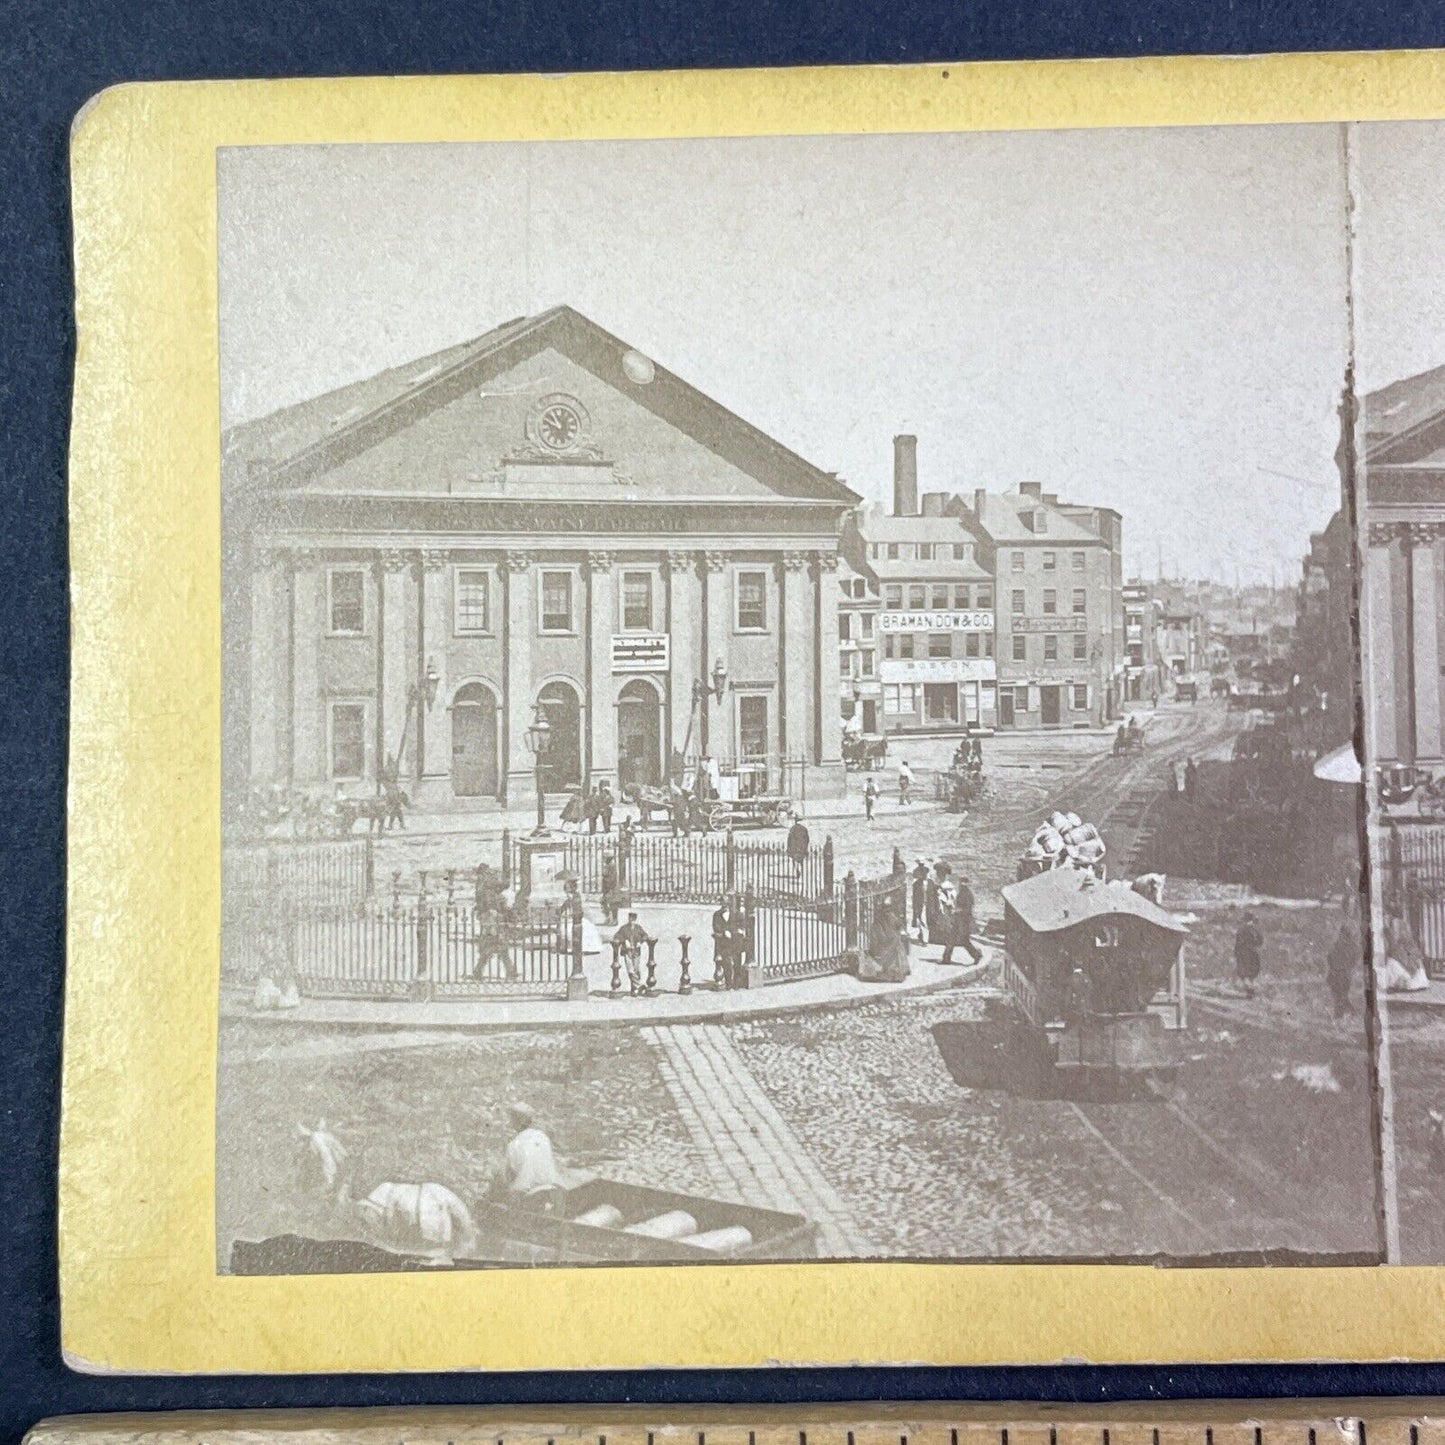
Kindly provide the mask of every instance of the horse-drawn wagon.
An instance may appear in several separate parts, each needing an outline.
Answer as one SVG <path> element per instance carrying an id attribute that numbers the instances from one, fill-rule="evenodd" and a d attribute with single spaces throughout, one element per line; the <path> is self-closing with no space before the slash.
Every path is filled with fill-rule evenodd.
<path id="1" fill-rule="evenodd" d="M 235 1241 L 229 1260 L 232 1274 L 375 1272 L 443 1268 L 463 1269 L 554 1264 L 701 1263 L 745 1259 L 801 1259 L 815 1257 L 817 1225 L 803 1215 L 594 1177 L 569 1188 L 553 1191 L 548 1209 L 485 1201 L 471 1210 L 477 1241 L 465 1256 L 439 1261 L 436 1256 L 388 1249 L 362 1239 L 320 1239 L 286 1234 L 259 1241 Z"/>
<path id="2" fill-rule="evenodd" d="M 856 772 L 877 771 L 885 765 L 887 754 L 887 742 L 885 737 L 879 734 L 849 733 L 845 731 L 842 741 L 842 757 L 846 770 Z"/>

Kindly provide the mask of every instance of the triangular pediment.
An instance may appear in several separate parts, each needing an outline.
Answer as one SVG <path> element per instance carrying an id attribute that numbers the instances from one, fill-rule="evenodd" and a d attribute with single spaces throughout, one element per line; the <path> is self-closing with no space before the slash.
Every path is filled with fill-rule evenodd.
<path id="1" fill-rule="evenodd" d="M 337 495 L 462 495 L 595 501 L 638 499 L 717 500 L 797 499 L 851 505 L 858 499 L 847 487 L 565 306 L 528 321 L 510 322 L 484 338 L 368 382 L 307 404 L 309 416 L 279 416 L 238 430 L 272 443 L 251 481 L 269 490 Z M 247 436 L 239 435 L 227 449 L 234 458 L 247 459 Z M 278 434 L 292 443 L 277 450 Z"/>

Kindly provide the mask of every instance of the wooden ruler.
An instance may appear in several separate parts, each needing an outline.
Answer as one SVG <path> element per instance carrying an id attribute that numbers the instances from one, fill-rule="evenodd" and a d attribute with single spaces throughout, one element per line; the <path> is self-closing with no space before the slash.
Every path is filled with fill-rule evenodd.
<path id="1" fill-rule="evenodd" d="M 464 1408 L 167 1413 L 58 1417 L 35 1426 L 26 1445 L 1445 1445 L 1445 1400 L 1388 1399 L 1244 1402 L 1210 1401 L 1103 1406 L 996 1404 L 839 1405 L 796 1408 L 762 1406 L 500 1409 Z"/>

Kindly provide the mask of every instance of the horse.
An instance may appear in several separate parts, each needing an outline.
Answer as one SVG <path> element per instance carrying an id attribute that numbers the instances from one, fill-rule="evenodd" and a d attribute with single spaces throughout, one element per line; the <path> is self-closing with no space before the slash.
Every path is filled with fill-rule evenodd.
<path id="1" fill-rule="evenodd" d="M 405 827 L 404 810 L 411 805 L 408 794 L 394 786 L 381 795 L 357 799 L 344 799 L 337 802 L 335 809 L 336 827 L 339 836 L 349 836 L 358 820 L 367 821 L 369 833 L 382 833 L 394 823 L 401 828 Z"/>
<path id="2" fill-rule="evenodd" d="M 631 783 L 622 789 L 623 800 L 638 808 L 641 824 L 645 828 L 650 827 L 653 812 L 661 813 L 665 819 L 670 811 L 670 801 L 668 792 L 664 789 L 643 784 Z"/>
<path id="3" fill-rule="evenodd" d="M 303 1144 L 299 1172 L 299 1184 L 312 1199 L 324 1204 L 329 1214 L 324 1223 L 329 1232 L 342 1237 L 358 1225 L 365 1241 L 400 1253 L 424 1255 L 437 1264 L 450 1264 L 457 1258 L 476 1254 L 478 1243 L 477 1229 L 467 1206 L 451 1189 L 436 1183 L 411 1184 L 387 1181 L 377 1185 L 365 1198 L 355 1199 L 352 1189 L 353 1163 L 346 1149 L 321 1119 L 314 1129 L 299 1121 L 296 1127 Z"/>

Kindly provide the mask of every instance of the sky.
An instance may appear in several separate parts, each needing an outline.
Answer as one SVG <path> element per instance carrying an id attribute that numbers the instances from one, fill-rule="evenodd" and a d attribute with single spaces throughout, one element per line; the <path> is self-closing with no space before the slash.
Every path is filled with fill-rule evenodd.
<path id="1" fill-rule="evenodd" d="M 502 321 L 566 302 L 871 499 L 890 497 L 893 435 L 917 434 L 921 490 L 1005 490 L 1025 481 L 1122 512 L 1129 572 L 1292 583 L 1309 539 L 1338 505 L 1336 410 L 1348 348 L 1343 143 L 1333 125 L 914 136 L 467 145 L 289 147 L 222 151 L 219 164 L 223 424 L 230 425 L 480 334 Z M 1392 140 L 1378 125 L 1359 141 L 1357 284 L 1373 303 L 1361 311 L 1362 379 L 1370 386 L 1445 361 L 1445 299 L 1430 286 L 1445 210 L 1406 236 L 1431 185 L 1439 134 Z"/>

